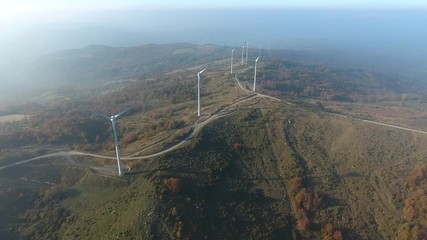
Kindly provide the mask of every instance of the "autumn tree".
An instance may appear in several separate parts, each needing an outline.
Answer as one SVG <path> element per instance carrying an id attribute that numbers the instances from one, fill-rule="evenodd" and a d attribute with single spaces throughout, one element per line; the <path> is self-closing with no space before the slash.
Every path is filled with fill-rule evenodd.
<path id="1" fill-rule="evenodd" d="M 181 190 L 182 184 L 180 179 L 178 178 L 168 178 L 167 180 L 166 178 L 164 182 L 166 186 L 173 194 L 176 194 L 180 192 Z"/>

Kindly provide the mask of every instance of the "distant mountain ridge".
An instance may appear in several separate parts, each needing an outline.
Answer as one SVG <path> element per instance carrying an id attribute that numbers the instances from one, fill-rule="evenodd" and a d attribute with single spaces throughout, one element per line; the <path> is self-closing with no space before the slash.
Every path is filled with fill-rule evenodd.
<path id="1" fill-rule="evenodd" d="M 0 80 L 4 81 L 2 94 L 7 95 L 18 89 L 23 92 L 57 90 L 63 87 L 82 89 L 88 89 L 112 81 L 131 79 L 140 80 L 156 77 L 175 70 L 198 66 L 202 67 L 219 60 L 229 61 L 231 46 L 201 45 L 186 43 L 175 43 L 173 44 L 149 44 L 132 47 L 114 47 L 103 45 L 90 45 L 84 48 L 66 50 L 46 55 L 28 62 L 19 67 L 7 69 L 0 72 L 10 76 L 0 76 Z M 359 95 L 369 91 L 372 95 L 372 90 L 381 92 L 385 91 L 399 93 L 411 92 L 418 93 L 423 91 L 424 87 L 392 73 L 386 74 L 378 74 L 374 71 L 337 66 L 333 62 L 329 64 L 320 58 L 316 52 L 300 50 L 272 50 L 269 54 L 265 50 L 261 52 L 260 70 L 259 74 L 263 75 L 260 80 L 261 88 L 263 84 L 271 91 L 293 92 L 299 95 L 307 87 L 314 84 L 319 86 L 314 96 L 318 96 L 323 92 L 329 95 L 328 90 L 331 86 L 339 87 L 333 91 L 341 95 L 340 91 L 344 88 L 338 86 L 347 83 L 347 90 L 341 93 L 346 94 Z M 258 53 L 258 49 L 251 48 L 249 52 L 249 63 Z M 288 72 L 287 78 L 280 75 L 283 71 Z M 240 61 L 240 54 L 235 54 L 236 61 Z M 266 70 L 272 70 L 268 75 Z"/>
<path id="2" fill-rule="evenodd" d="M 48 82 L 73 84 L 78 83 L 101 82 L 122 79 L 148 77 L 156 75 L 160 75 L 179 68 L 183 68 L 205 63 L 223 58 L 225 56 L 227 48 L 210 45 L 205 45 L 201 46 L 185 43 L 178 43 L 176 44 L 150 44 L 134 47 L 112 47 L 101 45 L 93 45 L 80 49 L 67 50 L 44 56 L 40 60 L 32 70 L 34 80 L 43 79 Z"/>

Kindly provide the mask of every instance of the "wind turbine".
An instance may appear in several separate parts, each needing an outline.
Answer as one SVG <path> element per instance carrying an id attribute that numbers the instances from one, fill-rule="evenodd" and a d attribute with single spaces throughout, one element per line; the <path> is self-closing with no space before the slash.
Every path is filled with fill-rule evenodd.
<path id="1" fill-rule="evenodd" d="M 254 81 L 253 92 L 257 91 L 256 90 L 256 79 L 257 67 L 257 63 L 260 57 L 259 55 L 255 61 L 255 65 L 254 76 Z"/>
<path id="2" fill-rule="evenodd" d="M 198 115 L 200 118 L 200 74 L 202 74 L 206 69 L 206 68 L 197 73 L 198 81 Z"/>
<path id="3" fill-rule="evenodd" d="M 109 116 L 99 113 L 94 113 L 97 115 L 111 121 L 113 130 L 114 141 L 115 145 L 116 154 L 118 169 L 118 174 L 119 176 L 123 176 L 123 169 L 121 159 L 119 146 L 118 139 L 118 134 L 116 121 L 118 117 L 119 117 L 131 109 L 133 107 L 130 107 L 125 110 L 115 115 Z"/>
<path id="4" fill-rule="evenodd" d="M 231 74 L 233 74 L 233 61 L 234 53 L 235 49 L 232 49 L 231 54 L 231 62 L 230 66 L 231 70 Z"/>
<path id="5" fill-rule="evenodd" d="M 245 46 L 243 44 L 242 49 L 242 54 L 241 65 L 245 64 L 244 63 L 244 50 Z"/>
<path id="6" fill-rule="evenodd" d="M 246 45 L 246 63 L 248 63 L 248 54 L 249 46 L 249 42 L 247 42 Z"/>

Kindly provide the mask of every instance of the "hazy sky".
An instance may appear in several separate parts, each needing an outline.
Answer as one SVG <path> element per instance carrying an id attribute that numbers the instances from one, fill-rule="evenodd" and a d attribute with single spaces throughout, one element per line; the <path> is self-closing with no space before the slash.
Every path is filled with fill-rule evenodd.
<path id="1" fill-rule="evenodd" d="M 3 16 L 33 12 L 43 11 L 74 10 L 89 10 L 98 9 L 139 7 L 146 8 L 320 8 L 371 9 L 385 9 L 397 9 L 408 8 L 412 9 L 427 8 L 427 2 L 424 0 L 321 0 L 264 0 L 262 1 L 256 0 L 182 0 L 178 1 L 174 0 L 93 0 L 89 1 L 85 0 L 8 0 L 0 0 L 0 14 Z"/>
<path id="2" fill-rule="evenodd" d="M 264 0 L 262 1 L 246 0 L 182 0 L 178 1 L 174 0 L 93 0 L 89 1 L 83 0 L 36 0 L 21 0 L 5 1 L 3 0 L 1 5 L 12 6 L 26 5 L 31 6 L 66 6 L 75 5 L 96 6 L 133 6 L 137 5 L 148 6 L 192 7 L 230 7 L 245 5 L 252 6 L 275 7 L 279 6 L 282 7 L 348 7 L 356 7 L 407 7 L 426 6 L 426 2 L 423 0 L 325 0 L 321 1 L 317 0 Z"/>
<path id="3" fill-rule="evenodd" d="M 53 0 L 0 0 L 0 47 L 11 53 L 13 45 L 26 55 L 29 51 L 55 49 L 82 47 L 91 44 L 102 44 L 116 46 L 125 46 L 143 43 L 141 37 L 147 42 L 181 41 L 196 42 L 210 41 L 219 44 L 230 44 L 247 39 L 253 41 L 280 40 L 283 44 L 283 39 L 297 41 L 304 39 L 316 42 L 332 39 L 342 41 L 364 41 L 371 39 L 372 41 L 403 42 L 411 46 L 416 39 L 425 40 L 424 27 L 427 21 L 427 0 L 421 0 L 216 0 Z M 143 36 L 132 36 L 132 34 L 146 34 Z M 150 35 L 157 34 L 156 38 L 150 37 Z"/>
<path id="4" fill-rule="evenodd" d="M 77 8 L 82 7 L 119 7 L 135 6 L 168 7 L 174 8 L 191 7 L 203 7 L 205 8 L 220 7 L 282 7 L 286 8 L 291 7 L 315 8 L 322 7 L 320 8 L 329 7 L 338 8 L 342 7 L 347 8 L 403 8 L 426 7 L 427 3 L 423 0 L 321 0 L 265 0 L 261 1 L 257 0 L 182 0 L 178 1 L 174 0 L 92 0 L 90 1 L 84 0 L 13 0 L 2 0 L 0 3 L 2 10 L 6 10 L 5 6 L 16 10 L 23 7 L 36 8 L 57 8 L 73 6 Z"/>
<path id="5" fill-rule="evenodd" d="M 424 28 L 427 24 L 427 0 L 178 0 L 18 0 L 0 1 L 0 84 L 4 79 L 14 82 L 16 74 L 22 72 L 21 64 L 43 55 L 66 49 L 82 48 L 91 45 L 104 45 L 116 47 L 136 46 L 149 43 L 165 43 L 186 42 L 199 44 L 210 43 L 218 45 L 239 46 L 249 40 L 253 48 L 257 46 L 287 49 L 321 50 L 326 49 L 339 49 L 341 55 L 347 56 L 362 50 L 367 53 L 381 55 L 375 59 L 371 55 L 369 63 L 394 62 L 387 67 L 394 68 L 403 61 L 418 72 L 425 69 L 427 56 L 427 33 Z M 365 63 L 365 58 L 356 56 L 352 58 Z M 401 62 L 392 61 L 391 54 Z M 422 77 L 427 76 L 427 72 L 422 72 Z"/>
<path id="6" fill-rule="evenodd" d="M 335 9 L 371 9 L 375 10 L 382 9 L 427 9 L 427 1 L 423 0 L 261 0 L 182 0 L 178 1 L 174 0 L 93 0 L 89 1 L 85 0 L 0 0 L 0 26 L 5 25 L 35 23 L 39 22 L 64 21 L 78 21 L 78 14 L 84 14 L 93 11 L 98 11 L 128 9 L 198 9 L 202 8 L 207 9 L 238 9 L 242 8 L 251 9 Z"/>

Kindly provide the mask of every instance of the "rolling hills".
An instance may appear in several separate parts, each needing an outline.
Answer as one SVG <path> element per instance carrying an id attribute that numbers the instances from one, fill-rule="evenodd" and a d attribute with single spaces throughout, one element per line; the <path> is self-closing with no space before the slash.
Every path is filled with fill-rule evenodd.
<path id="1" fill-rule="evenodd" d="M 79 83 L 81 91 L 61 89 L 52 94 L 39 96 L 35 103 L 4 108 L 4 113 L 27 115 L 26 119 L 0 123 L 0 166 L 51 153 L 57 153 L 34 161 L 0 170 L 0 238 L 15 239 L 339 239 L 421 239 L 426 235 L 425 180 L 427 176 L 424 147 L 427 142 L 427 135 L 365 122 L 348 112 L 339 112 L 328 107 L 334 104 L 361 105 L 387 109 L 400 103 L 404 92 L 410 95 L 406 102 L 423 104 L 422 98 L 400 79 L 359 69 L 340 68 L 297 62 L 277 56 L 262 56 L 259 66 L 259 95 L 249 91 L 254 74 L 251 64 L 235 64 L 237 75 L 229 74 L 229 48 L 224 47 L 176 44 L 172 45 L 150 45 L 124 49 L 96 46 L 59 53 L 48 57 L 46 65 L 57 64 L 51 76 L 65 75 L 66 82 Z M 111 114 L 129 106 L 134 106 L 133 110 L 119 121 L 123 158 L 127 167 L 125 177 L 117 177 L 109 124 L 91 114 L 96 111 Z M 197 72 L 205 66 L 209 68 L 202 76 L 202 117 L 196 116 Z M 399 107 L 413 110 L 409 104 Z M 373 115 L 371 120 L 384 121 Z"/>

